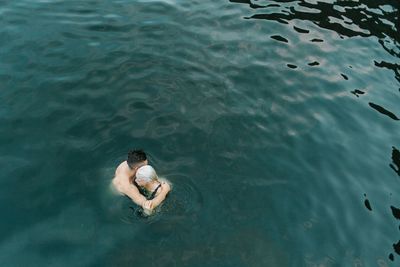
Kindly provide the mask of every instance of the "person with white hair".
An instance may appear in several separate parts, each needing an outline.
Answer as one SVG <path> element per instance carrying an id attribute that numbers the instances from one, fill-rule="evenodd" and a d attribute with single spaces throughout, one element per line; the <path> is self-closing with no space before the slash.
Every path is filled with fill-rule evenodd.
<path id="1" fill-rule="evenodd" d="M 134 179 L 134 183 L 139 189 L 144 196 L 149 200 L 154 199 L 155 196 L 160 192 L 159 189 L 160 189 L 162 184 L 158 179 L 158 177 L 153 167 L 149 165 L 146 165 L 139 168 L 136 173 L 136 178 Z"/>

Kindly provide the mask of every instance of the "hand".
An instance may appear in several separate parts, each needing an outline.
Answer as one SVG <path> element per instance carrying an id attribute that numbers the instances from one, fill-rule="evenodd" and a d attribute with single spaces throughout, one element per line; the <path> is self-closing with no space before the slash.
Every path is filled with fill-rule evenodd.
<path id="1" fill-rule="evenodd" d="M 144 202 L 142 206 L 144 210 L 147 210 L 151 212 L 153 209 L 153 205 L 152 201 L 148 200 L 144 201 Z"/>
<path id="2" fill-rule="evenodd" d="M 162 180 L 161 185 L 162 189 L 167 191 L 168 193 L 171 189 L 171 188 L 169 184 L 167 182 L 163 181 Z"/>

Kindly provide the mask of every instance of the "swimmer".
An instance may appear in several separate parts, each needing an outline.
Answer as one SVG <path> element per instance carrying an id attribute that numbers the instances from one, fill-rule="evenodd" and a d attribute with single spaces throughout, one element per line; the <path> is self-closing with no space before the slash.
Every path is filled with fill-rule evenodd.
<path id="1" fill-rule="evenodd" d="M 149 165 L 146 165 L 139 168 L 136 173 L 136 177 L 133 183 L 138 187 L 141 192 L 141 194 L 145 196 L 149 200 L 154 199 L 160 192 L 161 186 L 164 181 L 161 181 L 158 177 L 153 167 Z"/>
<path id="2" fill-rule="evenodd" d="M 159 180 L 153 168 L 149 166 L 139 171 L 139 168 L 148 165 L 147 155 L 141 150 L 131 150 L 128 154 L 128 159 L 120 164 L 115 171 L 115 176 L 112 181 L 114 188 L 119 192 L 127 196 L 136 204 L 142 207 L 146 214 L 150 214 L 157 206 L 161 204 L 170 190 L 171 189 L 169 184 Z M 152 193 L 148 199 L 138 191 L 142 186 L 146 191 Z M 137 177 L 138 173 L 140 177 Z"/>

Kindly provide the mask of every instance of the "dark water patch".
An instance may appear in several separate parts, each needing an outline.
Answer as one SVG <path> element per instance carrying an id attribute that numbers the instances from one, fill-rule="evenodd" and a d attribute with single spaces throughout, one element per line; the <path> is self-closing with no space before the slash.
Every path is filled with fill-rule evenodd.
<path id="1" fill-rule="evenodd" d="M 399 43 L 392 39 L 380 39 L 378 41 L 387 52 L 391 55 L 395 57 L 400 57 L 400 47 Z"/>
<path id="2" fill-rule="evenodd" d="M 346 80 L 348 80 L 348 77 L 344 74 L 341 73 L 341 76 Z"/>
<path id="3" fill-rule="evenodd" d="M 258 15 L 254 15 L 251 17 L 245 17 L 245 19 L 258 19 L 271 20 L 276 21 L 282 24 L 289 24 L 287 20 L 284 19 L 279 17 L 278 15 L 274 14 L 256 14 Z"/>
<path id="4" fill-rule="evenodd" d="M 150 105 L 147 104 L 147 103 L 139 101 L 135 101 L 137 102 L 130 103 L 129 106 L 129 110 L 133 111 L 142 110 L 146 110 L 150 111 L 155 109 Z"/>
<path id="5" fill-rule="evenodd" d="M 274 35 L 269 38 L 271 38 L 278 41 L 288 43 L 288 40 L 285 38 L 279 35 Z"/>
<path id="6" fill-rule="evenodd" d="M 360 90 L 356 89 L 350 92 L 355 95 L 357 97 L 359 97 L 359 95 L 362 95 L 366 93 Z"/>
<path id="7" fill-rule="evenodd" d="M 164 203 L 162 208 L 164 212 L 171 212 L 177 215 L 184 216 L 189 214 L 194 215 L 200 210 L 204 204 L 204 199 L 203 194 L 196 185 L 190 178 L 186 177 L 177 174 L 167 175 L 169 176 L 173 176 L 176 182 L 173 186 L 173 190 L 174 194 L 171 193 L 168 197 L 168 202 Z"/>
<path id="8" fill-rule="evenodd" d="M 395 207 L 391 205 L 390 207 L 393 217 L 397 219 L 398 220 L 400 220 L 400 209 Z M 393 248 L 395 252 L 399 255 L 400 255 L 400 241 L 397 241 L 399 242 L 393 244 Z M 395 161 L 396 161 L 400 160 L 400 159 L 393 160 L 393 158 L 396 158 L 400 155 L 397 155 L 393 156 L 393 154 L 396 154 L 400 152 L 395 148 L 393 146 L 392 156 L 392 160 Z M 388 257 L 390 259 L 388 260 L 394 261 L 394 257 L 393 253 L 390 253 Z M 390 167 L 394 169 L 394 167 L 391 163 L 390 166 Z M 392 192 L 388 195 L 392 196 Z M 398 228 L 400 231 L 400 226 Z M 366 194 L 363 195 L 366 196 Z"/>
<path id="9" fill-rule="evenodd" d="M 61 35 L 66 38 L 69 39 L 75 39 L 79 40 L 83 38 L 83 36 L 75 33 L 69 32 L 61 32 Z"/>
<path id="10" fill-rule="evenodd" d="M 400 220 L 400 209 L 397 208 L 393 206 L 390 206 L 392 213 L 392 214 L 396 219 Z"/>
<path id="11" fill-rule="evenodd" d="M 13 78 L 13 76 L 6 74 L 0 74 L 0 80 L 2 83 L 6 83 L 12 80 Z"/>
<path id="12" fill-rule="evenodd" d="M 67 12 L 72 13 L 81 14 L 83 15 L 96 13 L 95 12 L 94 10 L 86 9 L 67 9 Z"/>
<path id="13" fill-rule="evenodd" d="M 393 164 L 392 163 L 389 165 L 400 177 L 400 151 L 394 147 L 392 147 L 392 154 L 391 156 Z"/>
<path id="14" fill-rule="evenodd" d="M 97 24 L 99 25 L 94 25 L 86 27 L 86 29 L 90 31 L 103 32 L 128 32 L 134 29 L 134 26 L 132 25 L 128 25 L 118 26 L 107 24 Z"/>
<path id="15" fill-rule="evenodd" d="M 391 253 L 390 253 L 388 258 L 392 261 L 394 261 L 394 255 Z"/>
<path id="16" fill-rule="evenodd" d="M 389 29 L 384 22 L 378 18 L 383 17 L 395 25 L 396 25 L 395 9 L 382 15 L 373 12 L 369 9 L 379 8 L 379 4 L 370 2 L 363 6 L 358 3 L 352 2 L 340 2 L 336 1 L 332 3 L 314 2 L 316 3 L 304 2 L 298 3 L 300 9 L 290 5 L 296 1 L 292 1 L 285 1 L 287 6 L 289 6 L 290 13 L 279 13 L 281 18 L 288 20 L 299 18 L 311 21 L 321 27 L 336 31 L 341 35 L 350 37 L 359 35 L 360 36 L 368 36 L 372 33 L 377 36 L 383 38 L 385 34 L 391 37 L 397 36 L 396 35 L 395 29 Z M 348 18 L 353 22 L 351 24 L 357 25 L 358 29 L 345 25 L 350 25 L 344 21 L 338 24 L 337 20 L 342 21 L 344 16 Z M 337 19 L 332 21 L 329 17 Z M 253 2 L 249 1 L 246 3 L 250 4 Z M 374 28 L 370 26 L 376 24 Z M 308 9 L 304 11 L 303 7 Z M 338 10 L 339 7 L 342 10 Z"/>
<path id="17" fill-rule="evenodd" d="M 320 63 L 316 61 L 312 62 L 307 64 L 310 66 L 316 66 L 320 65 Z"/>
<path id="18" fill-rule="evenodd" d="M 13 19 L 5 21 L 9 24 L 16 25 L 23 25 L 27 23 L 28 22 L 24 19 Z"/>
<path id="19" fill-rule="evenodd" d="M 278 4 L 270 4 L 262 5 L 258 3 L 255 3 L 249 0 L 229 0 L 229 2 L 236 3 L 248 4 L 251 8 L 256 9 L 260 8 L 273 7 L 280 7 L 280 5 Z"/>
<path id="20" fill-rule="evenodd" d="M 295 65 L 291 64 L 287 64 L 288 67 L 292 69 L 296 69 L 298 67 Z"/>
<path id="21" fill-rule="evenodd" d="M 364 204 L 368 210 L 372 211 L 372 208 L 368 199 L 366 198 L 364 202 Z M 364 197 L 366 197 L 366 194 L 364 194 Z"/>
<path id="22" fill-rule="evenodd" d="M 293 29 L 300 33 L 308 33 L 311 31 L 304 29 L 300 28 L 295 26 L 293 26 Z"/>
<path id="23" fill-rule="evenodd" d="M 312 42 L 325 42 L 321 39 L 314 38 L 314 39 L 309 40 Z"/>
<path id="24" fill-rule="evenodd" d="M 371 211 L 372 211 L 372 209 L 370 203 L 368 199 L 365 199 L 364 203 L 367 209 Z"/>
<path id="25" fill-rule="evenodd" d="M 400 65 L 396 63 L 393 63 L 382 61 L 378 63 L 377 61 L 374 61 L 375 66 L 388 69 L 393 71 L 395 75 L 395 77 L 400 83 Z"/>
<path id="26" fill-rule="evenodd" d="M 248 0 L 229 0 L 230 2 L 235 3 L 249 4 L 250 7 L 254 9 L 260 8 L 264 8 L 265 6 L 255 4 Z"/>
<path id="27" fill-rule="evenodd" d="M 64 43 L 58 40 L 52 40 L 48 42 L 46 46 L 46 47 L 51 48 L 58 48 L 63 46 L 64 44 Z"/>
<path id="28" fill-rule="evenodd" d="M 393 244 L 393 247 L 395 251 L 399 256 L 400 254 L 400 241 L 398 241 L 398 243 Z"/>
<path id="29" fill-rule="evenodd" d="M 255 14 L 246 18 L 251 19 L 261 19 L 277 21 L 279 22 L 297 20 L 309 21 L 322 28 L 336 32 L 341 39 L 358 36 L 363 37 L 376 36 L 380 45 L 387 51 L 393 55 L 398 55 L 400 38 L 398 26 L 398 11 L 399 9 L 398 2 L 390 0 L 383 2 L 378 2 L 370 1 L 366 2 L 334 1 L 330 3 L 326 3 L 318 1 L 312 2 L 300 2 L 293 0 L 287 0 L 283 1 L 270 1 L 280 3 L 285 9 L 271 11 L 267 8 L 261 9 L 257 6 L 257 10 L 265 10 L 265 14 Z M 255 8 L 254 1 L 236 1 L 240 3 L 247 4 L 252 8 Z M 383 10 L 382 6 L 386 7 Z"/>
<path id="30" fill-rule="evenodd" d="M 389 117 L 394 120 L 399 120 L 399 119 L 396 115 L 384 108 L 378 105 L 371 102 L 369 104 L 372 108 L 376 110 L 382 114 L 383 114 Z"/>

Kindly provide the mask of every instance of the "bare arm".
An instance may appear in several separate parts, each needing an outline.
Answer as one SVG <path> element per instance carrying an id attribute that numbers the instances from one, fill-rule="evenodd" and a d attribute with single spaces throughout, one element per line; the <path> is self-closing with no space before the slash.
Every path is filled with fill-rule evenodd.
<path id="1" fill-rule="evenodd" d="M 147 200 L 139 191 L 137 187 L 130 183 L 129 182 L 128 180 L 123 179 L 121 185 L 120 183 L 117 189 L 122 193 L 126 195 L 136 204 L 143 207 L 143 206 Z"/>
<path id="2" fill-rule="evenodd" d="M 165 182 L 161 182 L 161 189 L 160 193 L 157 194 L 156 197 L 151 200 L 148 201 L 151 203 L 145 203 L 149 205 L 148 207 L 145 207 L 150 210 L 150 211 L 154 209 L 163 202 L 170 190 L 170 186 L 169 184 Z"/>
<path id="3" fill-rule="evenodd" d="M 141 194 L 136 186 L 132 184 L 126 179 L 122 179 L 123 182 L 118 186 L 118 190 L 122 193 L 126 195 L 136 204 L 140 206 L 144 209 L 147 214 L 150 214 L 157 206 L 161 204 L 170 190 L 170 185 L 164 182 L 161 183 L 161 189 L 160 193 L 158 193 L 154 199 L 150 200 L 148 200 Z"/>

